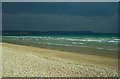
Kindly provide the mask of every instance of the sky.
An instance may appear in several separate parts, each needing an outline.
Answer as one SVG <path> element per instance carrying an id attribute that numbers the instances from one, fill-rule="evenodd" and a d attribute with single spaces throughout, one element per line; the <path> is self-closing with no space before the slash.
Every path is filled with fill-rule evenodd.
<path id="1" fill-rule="evenodd" d="M 118 31 L 118 3 L 116 2 L 3 2 L 2 5 L 2 25 L 3 30 L 19 30 L 38 31 L 88 31 L 104 33 L 117 33 Z"/>

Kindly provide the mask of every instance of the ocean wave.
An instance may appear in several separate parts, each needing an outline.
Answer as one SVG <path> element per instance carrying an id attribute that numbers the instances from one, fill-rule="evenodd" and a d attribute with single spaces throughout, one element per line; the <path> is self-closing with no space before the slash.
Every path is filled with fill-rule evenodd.
<path id="1" fill-rule="evenodd" d="M 91 37 L 93 36 L 89 37 L 83 37 L 79 36 L 81 37 L 76 36 L 78 37 L 74 36 L 68 37 L 60 36 L 62 37 L 54 36 L 3 36 L 3 38 L 5 38 L 13 40 L 19 40 L 28 41 L 32 41 L 40 43 L 56 44 L 59 45 L 74 46 L 83 46 L 88 47 L 86 46 L 95 48 L 100 49 L 104 48 L 112 50 L 111 48 L 117 48 L 118 44 L 118 43 L 120 40 L 120 39 L 119 39 L 115 37 L 110 38 L 106 37 L 107 38 L 103 37 Z"/>
<path id="2" fill-rule="evenodd" d="M 93 38 L 83 37 L 77 38 L 79 37 L 59 37 L 45 36 L 2 36 L 5 37 L 15 39 L 23 39 L 21 38 L 25 39 L 29 39 L 40 40 L 42 39 L 47 40 L 59 40 L 57 41 L 61 40 L 64 41 L 62 40 L 69 41 L 76 41 L 89 42 L 116 42 L 120 41 L 120 39 L 116 39 L 112 38 L 113 39 L 109 38 Z"/>

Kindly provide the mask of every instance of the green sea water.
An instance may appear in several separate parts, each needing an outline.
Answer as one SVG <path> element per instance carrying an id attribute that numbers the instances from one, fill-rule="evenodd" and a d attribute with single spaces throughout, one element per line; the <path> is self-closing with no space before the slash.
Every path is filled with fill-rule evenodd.
<path id="1" fill-rule="evenodd" d="M 109 54 L 113 57 L 117 57 L 118 49 L 119 47 L 118 46 L 120 39 L 119 40 L 118 35 L 113 34 L 109 35 L 111 34 L 106 35 L 102 34 L 80 34 L 76 35 L 74 34 L 72 35 L 68 34 L 70 35 L 61 34 L 57 35 L 59 34 L 46 35 L 42 34 L 43 35 L 25 35 L 19 36 L 21 35 L 17 36 L 3 36 L 3 41 L 12 42 L 12 43 L 16 41 L 17 42 L 15 43 L 20 42 L 19 44 L 24 44 L 22 43 L 26 44 L 26 43 L 32 46 L 34 46 L 41 47 L 40 45 L 44 45 L 42 47 L 43 47 L 55 49 L 65 50 L 66 47 L 66 50 L 71 51 L 69 50 L 78 52 L 82 51 L 85 51 L 90 53 L 90 52 L 94 54 L 100 54 L 104 55 L 106 52 L 106 55 Z M 95 53 L 92 52 L 97 52 Z M 93 51 L 90 51 L 91 50 Z"/>

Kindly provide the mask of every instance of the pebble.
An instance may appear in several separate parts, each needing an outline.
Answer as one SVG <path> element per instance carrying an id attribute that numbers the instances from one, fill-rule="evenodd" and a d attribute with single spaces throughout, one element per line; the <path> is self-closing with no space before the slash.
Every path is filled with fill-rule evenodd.
<path id="1" fill-rule="evenodd" d="M 86 77 L 90 76 L 103 77 L 111 76 L 114 77 L 118 75 L 117 70 L 113 70 L 105 67 L 94 64 L 84 64 L 84 63 L 82 64 L 74 63 L 71 61 L 67 60 L 67 61 L 61 58 L 57 58 L 51 57 L 49 61 L 49 59 L 47 60 L 43 57 L 42 59 L 42 56 L 40 57 L 35 56 L 27 53 L 17 52 L 18 56 L 17 57 L 16 52 L 12 51 L 11 54 L 3 53 L 6 55 L 3 55 L 4 60 L 3 63 L 3 77 L 10 77 L 14 76 L 19 77 L 19 76 L 24 77 L 36 77 L 34 76 L 41 77 L 55 77 L 53 76 L 58 77 L 58 76 L 62 77 L 66 76 L 81 77 Z M 72 64 L 67 64 L 68 62 Z M 49 58 L 48 56 L 45 57 Z M 55 61 L 53 60 L 54 58 L 55 60 Z M 10 62 L 7 61 L 12 61 Z M 61 62 L 62 61 L 64 62 Z"/>

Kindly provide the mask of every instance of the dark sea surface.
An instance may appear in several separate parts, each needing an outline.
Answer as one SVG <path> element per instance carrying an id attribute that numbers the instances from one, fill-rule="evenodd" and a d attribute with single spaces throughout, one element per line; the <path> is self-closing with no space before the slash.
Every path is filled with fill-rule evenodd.
<path id="1" fill-rule="evenodd" d="M 76 52 L 86 54 L 90 54 L 103 56 L 112 57 L 118 57 L 118 44 L 120 40 L 119 38 L 118 40 L 118 35 L 116 34 L 42 34 L 32 35 L 28 34 L 30 35 L 13 35 L 15 36 L 9 35 L 11 36 L 7 35 L 8 36 L 4 35 L 3 38 L 3 42 L 16 43 L 14 44 L 26 45 L 39 47 L 44 48 L 59 50 L 65 51 Z"/>

